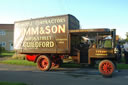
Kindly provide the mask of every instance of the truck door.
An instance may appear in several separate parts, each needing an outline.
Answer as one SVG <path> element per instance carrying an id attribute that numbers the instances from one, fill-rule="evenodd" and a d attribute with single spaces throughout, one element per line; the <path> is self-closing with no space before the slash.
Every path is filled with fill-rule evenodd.
<path id="1" fill-rule="evenodd" d="M 80 51 L 80 63 L 88 63 L 88 55 L 89 43 L 89 39 L 83 36 L 81 36 L 81 41 L 79 49 Z"/>

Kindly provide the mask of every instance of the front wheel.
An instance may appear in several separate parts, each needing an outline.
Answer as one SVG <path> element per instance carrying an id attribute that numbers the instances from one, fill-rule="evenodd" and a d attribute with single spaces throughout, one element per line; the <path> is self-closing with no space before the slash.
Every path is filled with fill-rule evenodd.
<path id="1" fill-rule="evenodd" d="M 51 67 L 51 62 L 50 58 L 44 55 L 41 55 L 38 59 L 37 61 L 37 65 L 40 70 L 44 71 L 48 71 Z"/>
<path id="2" fill-rule="evenodd" d="M 108 60 L 102 60 L 99 64 L 99 69 L 100 73 L 104 76 L 112 76 L 113 71 L 114 73 L 115 68 L 114 63 L 113 65 L 112 61 Z"/>

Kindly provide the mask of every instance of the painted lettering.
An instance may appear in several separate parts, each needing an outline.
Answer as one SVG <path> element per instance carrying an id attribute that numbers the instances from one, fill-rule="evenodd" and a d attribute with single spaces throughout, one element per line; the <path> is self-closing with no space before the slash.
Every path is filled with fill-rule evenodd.
<path id="1" fill-rule="evenodd" d="M 23 32 L 24 35 L 40 35 L 49 34 L 53 33 L 51 34 L 61 33 L 65 33 L 66 32 L 65 25 L 65 24 L 61 25 L 56 25 L 48 26 L 50 25 L 43 27 L 44 26 L 37 27 L 39 26 L 34 27 L 24 28 L 22 32 Z"/>
<path id="2" fill-rule="evenodd" d="M 24 42 L 23 45 L 24 48 L 51 48 L 55 46 L 55 43 L 52 41 L 48 41 L 44 42 Z"/>

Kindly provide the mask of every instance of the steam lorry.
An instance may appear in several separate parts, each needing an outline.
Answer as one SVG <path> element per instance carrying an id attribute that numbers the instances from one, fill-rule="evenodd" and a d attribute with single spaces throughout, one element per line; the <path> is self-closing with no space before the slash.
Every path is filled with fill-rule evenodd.
<path id="1" fill-rule="evenodd" d="M 78 63 L 79 64 L 84 64 L 95 65 L 96 62 L 99 61 L 99 70 L 102 75 L 107 76 L 111 76 L 115 69 L 116 63 L 116 58 L 114 50 L 115 46 L 115 40 L 116 30 L 114 29 L 103 28 L 89 29 L 80 29 L 79 21 L 72 15 L 68 14 L 64 15 L 47 17 L 32 19 L 20 21 L 16 21 L 15 23 L 14 34 L 14 48 L 17 52 L 22 54 L 26 54 L 26 59 L 33 62 L 37 63 L 38 68 L 43 71 L 48 71 L 52 67 L 59 67 L 62 62 L 63 58 L 66 56 L 70 56 L 74 62 Z"/>

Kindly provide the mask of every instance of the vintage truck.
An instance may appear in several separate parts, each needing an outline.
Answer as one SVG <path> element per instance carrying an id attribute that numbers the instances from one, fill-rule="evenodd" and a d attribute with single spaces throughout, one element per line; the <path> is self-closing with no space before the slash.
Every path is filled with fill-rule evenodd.
<path id="1" fill-rule="evenodd" d="M 20 21 L 15 22 L 14 35 L 14 49 L 19 53 L 26 54 L 26 59 L 29 61 L 35 62 L 39 68 L 40 70 L 45 71 L 50 70 L 51 67 L 59 67 L 62 62 L 62 60 L 65 56 L 69 56 L 71 57 L 73 61 L 79 64 L 86 64 L 93 65 L 100 60 L 99 65 L 99 72 L 105 76 L 111 76 L 114 71 L 116 64 L 116 57 L 114 52 L 115 44 L 115 40 L 116 30 L 114 29 L 103 28 L 91 29 L 80 29 L 79 21 L 72 15 L 68 14 L 66 15 L 65 15 L 46 17 L 33 19 Z"/>

